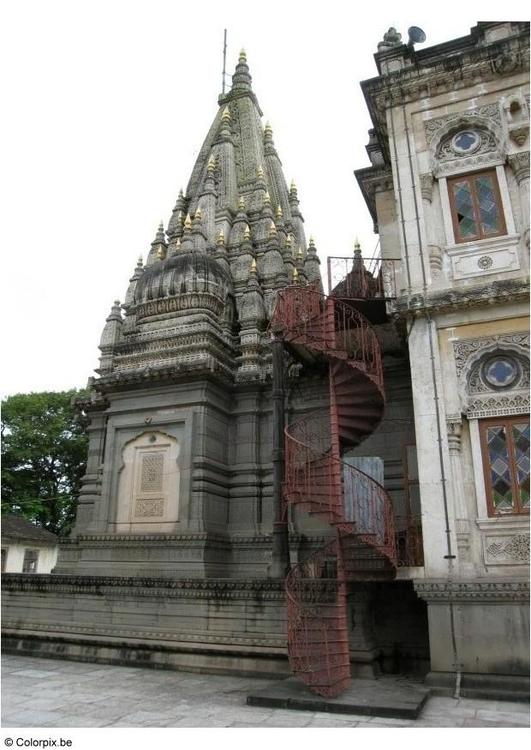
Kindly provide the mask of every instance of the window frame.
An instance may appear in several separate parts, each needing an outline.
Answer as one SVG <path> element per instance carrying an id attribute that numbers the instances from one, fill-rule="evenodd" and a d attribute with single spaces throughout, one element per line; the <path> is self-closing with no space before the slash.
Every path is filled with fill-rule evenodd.
<path id="1" fill-rule="evenodd" d="M 530 512 L 529 508 L 522 508 L 518 489 L 514 442 L 512 435 L 512 425 L 517 424 L 528 423 L 530 418 L 526 415 L 515 415 L 487 418 L 478 420 L 486 500 L 488 517 L 494 518 L 522 516 L 528 516 Z M 487 440 L 487 429 L 493 426 L 503 426 L 511 438 L 507 442 L 507 451 L 509 457 L 512 491 L 515 502 L 512 511 L 498 512 L 494 506 L 492 494 L 491 468 Z"/>
<path id="2" fill-rule="evenodd" d="M 22 568 L 22 573 L 28 574 L 32 574 L 37 573 L 39 558 L 39 554 L 40 550 L 35 548 L 25 548 L 24 553 Z M 33 561 L 34 563 L 34 570 L 26 570 L 27 558 L 30 554 L 34 554 L 34 559 L 29 562 L 30 566 Z"/>
<path id="3" fill-rule="evenodd" d="M 490 239 L 502 236 L 507 235 L 507 225 L 496 167 L 491 168 L 473 172 L 468 172 L 447 177 L 447 187 L 453 230 L 454 240 L 455 244 L 459 244 Z M 475 178 L 488 175 L 491 179 L 494 187 L 494 193 L 500 220 L 500 231 L 493 233 L 485 234 L 482 232 L 480 219 L 481 215 L 474 182 Z M 459 226 L 453 186 L 453 183 L 467 181 L 470 187 L 470 193 L 477 226 L 479 230 L 479 234 L 461 238 L 459 232 Z"/>

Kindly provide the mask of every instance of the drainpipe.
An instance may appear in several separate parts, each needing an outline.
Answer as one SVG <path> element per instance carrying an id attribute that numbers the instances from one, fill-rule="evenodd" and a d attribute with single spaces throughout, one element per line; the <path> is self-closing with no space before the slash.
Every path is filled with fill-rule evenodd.
<path id="1" fill-rule="evenodd" d="M 289 544 L 288 525 L 282 495 L 282 488 L 284 477 L 284 469 L 285 385 L 284 347 L 281 339 L 274 337 L 271 342 L 272 358 L 272 368 L 273 444 L 272 456 L 273 468 L 273 525 L 272 558 L 269 574 L 271 578 L 285 578 L 289 568 Z"/>
<path id="2" fill-rule="evenodd" d="M 439 405 L 439 395 L 436 376 L 433 334 L 434 323 L 429 312 L 425 312 L 428 327 L 430 359 L 433 388 L 436 417 L 437 437 L 443 497 L 447 554 L 443 557 L 448 561 L 448 578 L 451 638 L 455 673 L 455 683 L 454 698 L 460 698 L 461 682 L 461 664 L 458 654 L 456 632 L 455 609 L 452 593 L 453 571 L 453 565 L 456 557 L 453 553 L 449 520 L 446 473 L 444 464 L 443 445 Z"/>

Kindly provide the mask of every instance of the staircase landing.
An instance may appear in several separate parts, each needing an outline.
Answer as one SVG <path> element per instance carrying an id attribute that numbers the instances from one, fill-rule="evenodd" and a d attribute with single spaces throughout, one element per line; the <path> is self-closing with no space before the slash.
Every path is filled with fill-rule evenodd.
<path id="1" fill-rule="evenodd" d="M 325 698 L 313 693 L 297 679 L 291 678 L 270 684 L 266 689 L 254 692 L 247 696 L 247 705 L 305 711 L 375 716 L 408 719 L 417 719 L 431 691 L 422 684 L 402 677 L 387 676 L 374 679 L 352 679 L 347 689 L 337 698 Z"/>

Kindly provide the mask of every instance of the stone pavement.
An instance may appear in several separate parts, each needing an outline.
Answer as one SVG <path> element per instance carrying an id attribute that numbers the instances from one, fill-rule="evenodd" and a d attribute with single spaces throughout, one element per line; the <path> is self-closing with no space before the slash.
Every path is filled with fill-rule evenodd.
<path id="1" fill-rule="evenodd" d="M 267 685 L 271 681 L 255 678 L 198 674 L 141 668 L 111 666 L 10 655 L 2 657 L 2 727 L 9 727 L 154 727 L 344 727 L 529 727 L 529 705 L 516 703 L 439 697 L 430 697 L 417 720 L 407 720 L 362 716 L 340 716 L 324 713 L 252 707 L 246 705 L 246 694 Z"/>

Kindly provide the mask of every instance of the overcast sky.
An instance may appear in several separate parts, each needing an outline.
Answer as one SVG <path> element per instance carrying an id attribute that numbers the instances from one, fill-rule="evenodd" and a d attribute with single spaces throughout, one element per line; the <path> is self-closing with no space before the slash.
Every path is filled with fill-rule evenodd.
<path id="1" fill-rule="evenodd" d="M 145 257 L 160 218 L 166 225 L 180 187 L 186 186 L 196 156 L 216 111 L 221 84 L 223 29 L 228 28 L 227 70 L 232 74 L 240 48 L 245 47 L 255 90 L 266 120 L 272 123 L 276 145 L 288 181 L 295 177 L 308 234 L 313 234 L 321 257 L 350 254 L 357 234 L 367 255 L 372 255 L 377 240 L 352 170 L 369 165 L 365 150 L 370 123 L 358 82 L 377 74 L 373 56 L 378 42 L 391 24 L 406 37 L 409 25 L 420 25 L 428 35 L 424 47 L 468 34 L 478 20 L 498 20 L 505 7 L 497 1 L 440 5 L 443 17 L 432 15 L 429 2 L 361 2 L 273 0 L 179 2 L 175 0 L 67 0 L 11 0 L 3 3 L 0 21 L 0 61 L 4 77 L 1 145 L 3 286 L 3 394 L 82 387 L 97 365 L 99 337 L 114 298 L 122 301 L 139 253 Z M 511 18 L 529 17 L 520 0 L 506 7 Z"/>

